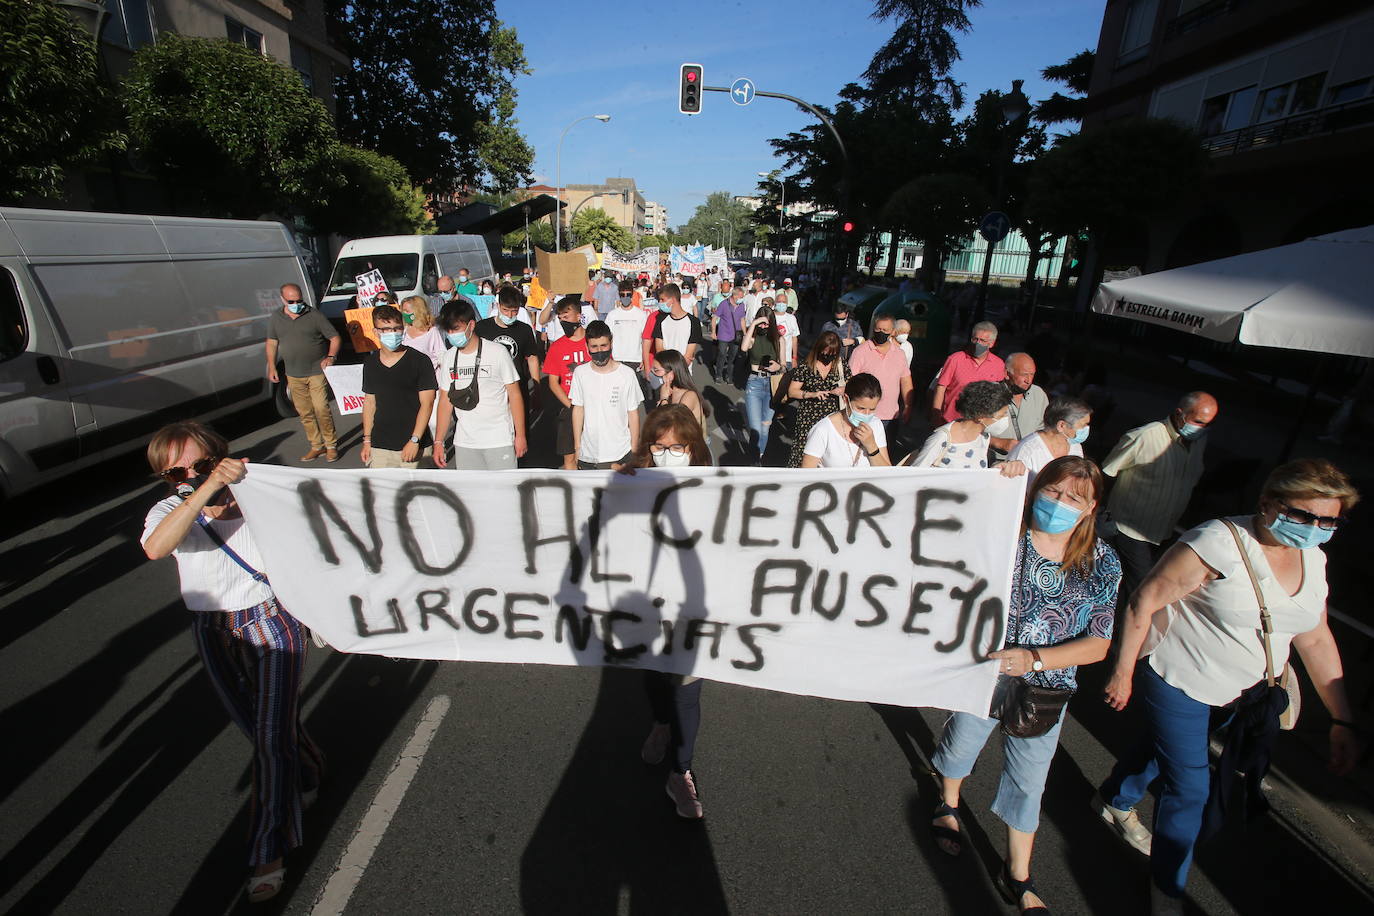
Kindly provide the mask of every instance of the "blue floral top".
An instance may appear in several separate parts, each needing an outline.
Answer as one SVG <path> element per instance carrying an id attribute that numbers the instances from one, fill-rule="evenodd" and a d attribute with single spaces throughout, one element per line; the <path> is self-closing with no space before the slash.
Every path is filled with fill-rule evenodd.
<path id="1" fill-rule="evenodd" d="M 1116 602 L 1121 575 L 1120 563 L 1115 551 L 1099 538 L 1095 547 L 1093 573 L 1087 578 L 1076 572 L 1063 573 L 1058 562 L 1046 559 L 1034 549 L 1029 529 L 1018 546 L 1011 598 L 1010 628 L 1005 648 L 1055 646 L 1084 635 L 1110 639 L 1113 633 Z M 1076 689 L 1076 666 L 1066 668 L 1025 674 L 1027 681 L 1038 686 Z"/>

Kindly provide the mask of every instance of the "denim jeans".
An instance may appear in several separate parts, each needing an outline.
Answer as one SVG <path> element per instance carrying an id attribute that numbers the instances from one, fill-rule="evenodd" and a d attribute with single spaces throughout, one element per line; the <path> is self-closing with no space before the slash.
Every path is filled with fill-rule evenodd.
<path id="1" fill-rule="evenodd" d="M 757 434 L 758 450 L 761 457 L 766 450 L 769 424 L 773 416 L 773 410 L 771 405 L 772 393 L 769 377 L 755 375 L 750 375 L 747 381 L 744 396 L 745 408 L 748 428 Z"/>
<path id="2" fill-rule="evenodd" d="M 1038 826 L 1041 800 L 1050 764 L 1054 755 L 1063 721 L 1063 712 L 1059 720 L 1046 734 L 1033 738 L 1006 737 L 1004 743 L 1004 763 L 997 792 L 990 810 L 1013 829 L 1025 833 L 1034 833 Z M 942 777 L 961 780 L 969 775 L 988 738 L 1001 724 L 998 720 L 956 711 L 947 722 L 932 764 Z"/>
<path id="3" fill-rule="evenodd" d="M 734 340 L 717 340 L 715 374 L 718 381 L 728 382 L 732 380 L 734 365 L 740 351 L 738 342 Z"/>
<path id="4" fill-rule="evenodd" d="M 1164 681 L 1144 659 L 1137 664 L 1133 691 L 1147 718 L 1148 730 L 1138 747 L 1119 761 L 1100 788 L 1101 797 L 1109 806 L 1122 810 L 1132 808 L 1144 795 L 1154 778 L 1163 777 L 1155 813 L 1150 865 L 1154 884 L 1171 897 L 1182 897 L 1210 789 L 1208 741 L 1212 708 Z"/>

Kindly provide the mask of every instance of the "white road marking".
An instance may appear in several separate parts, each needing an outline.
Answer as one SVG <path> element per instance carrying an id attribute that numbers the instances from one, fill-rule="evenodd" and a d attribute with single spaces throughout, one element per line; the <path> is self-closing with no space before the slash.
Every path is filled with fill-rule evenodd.
<path id="1" fill-rule="evenodd" d="M 311 910 L 311 916 L 341 916 L 399 807 L 441 723 L 450 708 L 451 700 L 447 695 L 438 695 L 431 699 L 407 744 L 400 754 L 363 818 L 357 832 L 342 856 Z"/>

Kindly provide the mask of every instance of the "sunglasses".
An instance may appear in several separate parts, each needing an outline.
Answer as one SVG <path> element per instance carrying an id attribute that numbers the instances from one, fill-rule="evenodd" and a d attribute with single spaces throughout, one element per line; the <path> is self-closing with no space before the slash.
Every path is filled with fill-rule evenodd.
<path id="1" fill-rule="evenodd" d="M 190 472 L 194 471 L 198 476 L 205 476 L 211 473 L 222 459 L 221 457 L 206 457 L 193 462 L 190 469 L 183 467 L 172 467 L 159 472 L 159 477 L 171 484 L 179 484 L 183 482 L 190 476 Z"/>
<path id="2" fill-rule="evenodd" d="M 1335 530 L 1346 521 L 1345 517 L 1339 516 L 1334 517 L 1320 516 L 1288 505 L 1280 506 L 1280 512 L 1294 522 L 1304 525 L 1314 525 L 1323 530 Z"/>

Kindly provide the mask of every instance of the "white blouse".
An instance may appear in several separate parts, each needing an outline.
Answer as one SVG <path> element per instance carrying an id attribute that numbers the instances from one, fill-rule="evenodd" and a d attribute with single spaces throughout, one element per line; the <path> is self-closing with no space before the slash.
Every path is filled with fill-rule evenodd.
<path id="1" fill-rule="evenodd" d="M 1191 594 L 1155 613 L 1141 655 L 1166 682 L 1202 703 L 1214 706 L 1226 705 L 1265 676 L 1265 658 L 1257 597 L 1231 533 L 1222 520 L 1212 520 L 1188 531 L 1178 539 L 1221 577 L 1206 582 Z M 1319 548 L 1301 550 L 1302 582 L 1297 594 L 1290 597 L 1274 575 L 1254 534 L 1255 516 L 1233 517 L 1270 611 L 1273 632 L 1270 638 L 1276 677 L 1281 674 L 1294 636 L 1310 631 L 1320 624 L 1328 593 L 1324 552 Z"/>
<path id="2" fill-rule="evenodd" d="M 956 420 L 936 428 L 927 439 L 918 453 L 902 462 L 903 465 L 915 467 L 931 467 L 947 469 L 986 469 L 991 436 L 984 430 L 972 440 L 962 443 L 956 443 L 951 440 L 951 430 Z"/>
<path id="3" fill-rule="evenodd" d="M 1035 432 L 1020 440 L 1007 455 L 1007 461 L 1022 461 L 1027 468 L 1026 483 L 1028 490 L 1040 470 L 1055 459 L 1039 433 Z M 1082 457 L 1083 453 L 1081 444 L 1069 442 L 1067 455 Z"/>
<path id="4" fill-rule="evenodd" d="M 818 421 L 812 426 L 804 446 L 804 454 L 819 459 L 821 468 L 869 467 L 869 458 L 859 446 L 836 429 L 832 413 Z M 886 448 L 885 430 L 881 422 L 870 423 L 874 435 L 875 449 Z"/>
<path id="5" fill-rule="evenodd" d="M 272 598 L 273 592 L 269 586 L 255 580 L 206 534 L 199 523 L 194 523 L 186 536 L 171 554 L 177 562 L 183 600 L 190 611 L 230 611 L 250 608 Z M 233 520 L 211 520 L 210 524 L 218 535 L 253 569 L 263 572 L 261 559 L 245 520 L 241 517 Z M 180 497 L 170 496 L 157 503 L 147 514 L 141 543 L 145 544 L 160 522 L 183 502 Z"/>

